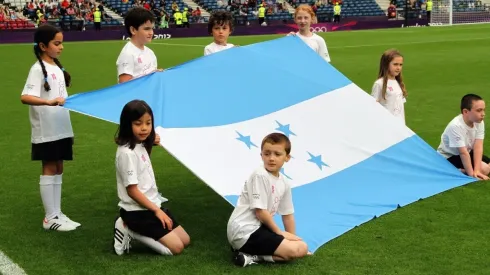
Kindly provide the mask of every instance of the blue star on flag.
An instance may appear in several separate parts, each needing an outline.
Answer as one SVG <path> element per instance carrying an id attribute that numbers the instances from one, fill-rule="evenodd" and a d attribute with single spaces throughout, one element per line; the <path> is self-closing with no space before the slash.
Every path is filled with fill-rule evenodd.
<path id="1" fill-rule="evenodd" d="M 249 136 L 245 136 L 240 133 L 237 130 L 236 133 L 240 136 L 237 138 L 236 139 L 245 143 L 250 150 L 252 146 L 253 146 L 258 148 L 251 140 L 250 134 Z"/>
<path id="2" fill-rule="evenodd" d="M 296 136 L 296 134 L 291 131 L 290 128 L 290 124 L 288 124 L 284 125 L 279 122 L 276 119 L 276 123 L 280 126 L 274 130 L 276 130 L 283 132 L 288 138 L 291 134 L 292 135 Z"/>
<path id="3" fill-rule="evenodd" d="M 284 168 L 283 166 L 280 170 L 280 174 L 281 173 L 286 177 L 291 180 L 292 178 L 285 174 Z"/>
<path id="4" fill-rule="evenodd" d="M 316 164 L 321 171 L 323 166 L 328 167 L 330 167 L 327 164 L 322 161 L 321 157 L 322 157 L 321 155 L 315 156 L 309 152 L 307 153 L 310 155 L 310 159 L 308 161 Z"/>

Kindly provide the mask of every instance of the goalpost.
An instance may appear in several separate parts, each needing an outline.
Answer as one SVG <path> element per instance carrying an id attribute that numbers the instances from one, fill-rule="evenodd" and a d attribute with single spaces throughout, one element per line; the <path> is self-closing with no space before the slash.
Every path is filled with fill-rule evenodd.
<path id="1" fill-rule="evenodd" d="M 490 1 L 486 0 L 433 0 L 433 6 L 429 24 L 433 26 L 443 26 L 459 24 L 469 24 L 490 23 Z"/>

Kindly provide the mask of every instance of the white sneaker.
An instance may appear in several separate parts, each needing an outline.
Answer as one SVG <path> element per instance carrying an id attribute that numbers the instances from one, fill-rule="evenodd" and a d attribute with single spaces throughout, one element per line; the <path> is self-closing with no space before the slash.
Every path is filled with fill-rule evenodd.
<path id="1" fill-rule="evenodd" d="M 65 231 L 71 231 L 76 229 L 76 227 L 69 223 L 57 217 L 56 217 L 49 220 L 48 220 L 45 218 L 44 217 L 43 224 L 43 228 L 46 230 Z"/>
<path id="2" fill-rule="evenodd" d="M 117 255 L 123 255 L 125 251 L 129 252 L 130 244 L 132 237 L 130 236 L 128 228 L 124 224 L 123 220 L 119 217 L 116 221 L 115 223 L 114 234 L 114 249 Z"/>
<path id="3" fill-rule="evenodd" d="M 66 222 L 71 224 L 76 228 L 80 226 L 81 226 L 81 224 L 70 219 L 69 217 L 62 213 L 60 213 L 59 218 L 62 220 L 66 221 Z"/>
<path id="4" fill-rule="evenodd" d="M 235 265 L 242 266 L 240 267 L 245 267 L 248 265 L 257 264 L 259 260 L 258 257 L 259 256 L 245 254 L 245 253 L 240 252 L 235 255 L 234 260 Z"/>

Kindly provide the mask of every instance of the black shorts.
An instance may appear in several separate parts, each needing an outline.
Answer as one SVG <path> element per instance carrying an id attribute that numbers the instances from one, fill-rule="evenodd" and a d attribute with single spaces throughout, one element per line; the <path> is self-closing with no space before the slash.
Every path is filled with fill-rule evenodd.
<path id="1" fill-rule="evenodd" d="M 238 251 L 251 255 L 264 255 L 262 256 L 274 255 L 274 253 L 285 238 L 281 235 L 278 235 L 263 224 L 253 233 L 252 233 L 247 241 Z"/>
<path id="2" fill-rule="evenodd" d="M 120 209 L 120 215 L 125 224 L 133 231 L 140 234 L 151 238 L 157 241 L 169 233 L 175 228 L 179 226 L 178 222 L 177 222 L 168 209 L 162 207 L 161 209 L 167 214 L 172 221 L 173 225 L 171 230 L 164 228 L 162 223 L 155 215 L 153 211 L 147 210 L 131 211 L 127 211 L 123 209 Z"/>
<path id="3" fill-rule="evenodd" d="M 464 169 L 464 165 L 463 164 L 460 156 L 458 155 L 454 155 L 450 157 L 447 160 L 457 168 L 462 169 Z M 484 155 L 482 157 L 482 162 L 484 162 L 488 164 L 490 163 L 490 158 Z M 472 151 L 468 154 L 470 154 L 470 159 L 471 157 L 473 168 L 475 164 L 473 157 L 473 151 Z"/>
<path id="4" fill-rule="evenodd" d="M 69 137 L 71 138 L 66 138 L 50 142 L 38 143 L 36 144 L 32 143 L 31 156 L 32 161 L 69 161 L 73 160 L 73 149 L 74 137 Z"/>

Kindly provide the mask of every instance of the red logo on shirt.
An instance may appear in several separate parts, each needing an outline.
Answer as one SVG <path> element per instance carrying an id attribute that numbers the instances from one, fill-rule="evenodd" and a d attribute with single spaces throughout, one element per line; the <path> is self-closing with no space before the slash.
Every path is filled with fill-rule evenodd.
<path id="1" fill-rule="evenodd" d="M 272 186 L 272 194 L 274 194 L 275 190 L 275 186 L 273 184 Z"/>
<path id="2" fill-rule="evenodd" d="M 388 90 L 391 92 L 393 92 L 393 88 L 392 87 L 388 87 Z"/>
<path id="3" fill-rule="evenodd" d="M 144 155 L 142 155 L 141 158 L 143 161 L 144 162 L 146 162 L 146 159 Z"/>
<path id="4" fill-rule="evenodd" d="M 51 74 L 53 80 L 56 80 L 56 76 L 53 72 L 53 74 Z"/>
<path id="5" fill-rule="evenodd" d="M 138 63 L 142 63 L 142 60 L 139 56 L 138 59 Z"/>

